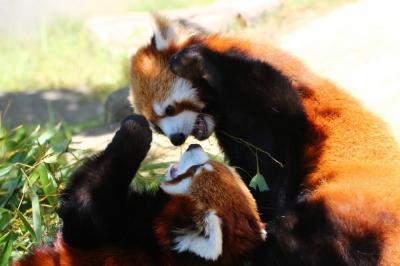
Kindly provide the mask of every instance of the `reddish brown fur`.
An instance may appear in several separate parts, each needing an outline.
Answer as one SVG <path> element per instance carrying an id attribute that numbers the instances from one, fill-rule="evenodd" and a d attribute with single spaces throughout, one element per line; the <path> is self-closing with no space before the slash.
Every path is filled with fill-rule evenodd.
<path id="1" fill-rule="evenodd" d="M 133 91 L 133 102 L 137 109 L 150 121 L 155 122 L 159 119 L 152 108 L 152 104 L 146 104 L 151 103 L 155 100 L 160 101 L 166 98 L 175 78 L 173 74 L 169 71 L 168 64 L 168 58 L 172 53 L 165 52 L 161 53 L 156 50 L 154 46 L 150 45 L 138 50 L 137 54 L 141 56 L 132 57 L 130 72 L 130 81 L 131 87 L 138 88 Z"/>
<path id="2" fill-rule="evenodd" d="M 365 232 L 378 232 L 384 240 L 380 261 L 380 265 L 400 265 L 400 163 L 400 152 L 397 144 L 385 124 L 373 114 L 365 109 L 359 102 L 329 81 L 312 73 L 299 61 L 286 53 L 266 44 L 257 44 L 236 38 L 232 38 L 218 35 L 195 37 L 191 38 L 179 48 L 195 43 L 202 43 L 213 51 L 224 52 L 231 50 L 240 51 L 250 57 L 267 62 L 288 77 L 301 95 L 309 121 L 312 126 L 308 135 L 309 139 L 304 151 L 305 157 L 304 165 L 310 171 L 305 180 L 304 184 L 311 192 L 310 200 L 321 200 L 326 203 L 329 210 L 329 216 L 349 235 L 360 236 Z M 137 85 L 132 84 L 135 102 L 143 106 L 149 105 L 151 98 L 137 98 Z M 140 51 L 133 58 L 133 62 L 144 55 Z M 164 90 L 156 97 L 169 93 Z M 151 85 L 145 89 L 151 90 Z"/>
<path id="3" fill-rule="evenodd" d="M 194 178 L 191 188 L 193 197 L 197 199 L 209 208 L 216 210 L 218 215 L 222 218 L 223 224 L 224 240 L 223 257 L 226 261 L 225 265 L 232 265 L 234 262 L 229 260 L 246 255 L 256 247 L 261 242 L 261 230 L 263 227 L 257 211 L 257 207 L 255 201 L 246 186 L 237 174 L 225 166 L 212 161 L 214 172 L 204 172 L 202 176 Z"/>
<path id="4" fill-rule="evenodd" d="M 171 224 L 176 224 L 177 219 L 182 223 L 189 222 L 184 220 L 189 217 L 200 223 L 205 212 L 210 209 L 215 210 L 222 221 L 223 241 L 223 256 L 219 259 L 219 264 L 224 265 L 235 265 L 252 252 L 262 240 L 261 233 L 263 226 L 257 211 L 256 203 L 248 189 L 238 175 L 224 165 L 216 162 L 210 162 L 213 167 L 213 172 L 203 171 L 193 178 L 190 190 L 190 196 L 182 196 L 176 197 L 165 207 L 163 212 L 158 220 L 156 227 L 156 231 L 158 238 L 167 250 L 171 244 L 171 238 L 168 229 Z"/>
<path id="5" fill-rule="evenodd" d="M 186 227 L 194 223 L 201 223 L 205 213 L 210 210 L 214 210 L 222 221 L 223 241 L 223 253 L 214 265 L 234 265 L 242 263 L 251 253 L 262 240 L 261 233 L 263 226 L 259 217 L 254 199 L 238 175 L 223 164 L 215 162 L 210 162 L 214 170 L 210 172 L 204 171 L 194 177 L 191 185 L 189 194 L 184 196 L 174 196 L 163 208 L 160 214 L 155 218 L 154 225 L 155 234 L 160 246 L 159 250 L 148 250 L 138 243 L 132 248 L 120 248 L 76 249 L 66 244 L 60 235 L 53 247 L 42 247 L 34 249 L 31 254 L 12 264 L 16 266 L 51 266 L 74 265 L 78 266 L 101 265 L 141 265 L 207 265 L 213 262 L 198 261 L 194 262 L 190 257 L 180 256 L 172 251 L 175 226 Z"/>

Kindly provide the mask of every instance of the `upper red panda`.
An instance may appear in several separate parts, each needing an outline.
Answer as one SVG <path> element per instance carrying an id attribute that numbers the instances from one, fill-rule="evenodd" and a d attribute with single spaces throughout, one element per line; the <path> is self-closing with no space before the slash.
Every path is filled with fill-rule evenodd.
<path id="1" fill-rule="evenodd" d="M 226 165 L 210 160 L 200 145 L 191 145 L 176 164 L 171 165 L 160 190 L 155 195 L 135 192 L 129 189 L 129 184 L 150 147 L 151 133 L 147 121 L 141 116 L 131 116 L 124 120 L 121 127 L 106 150 L 90 159 L 74 173 L 62 195 L 58 212 L 63 220 L 62 232 L 52 247 L 40 247 L 35 249 L 28 255 L 13 264 L 17 266 L 99 265 L 239 265 L 251 257 L 252 253 L 265 237 L 265 231 L 257 210 L 255 202 L 247 188 L 238 175 Z"/>
<path id="2" fill-rule="evenodd" d="M 214 132 L 231 165 L 236 167 L 247 184 L 258 171 L 264 176 L 270 189 L 266 192 L 252 191 L 264 220 L 268 223 L 269 237 L 257 253 L 254 264 L 283 265 L 400 265 L 400 149 L 383 122 L 367 110 L 356 100 L 330 82 L 313 74 L 296 59 L 275 48 L 221 35 L 198 34 L 185 30 L 164 18 L 156 17 L 156 29 L 150 44 L 142 47 L 131 57 L 130 82 L 133 104 L 155 127 L 169 138 L 174 145 L 181 145 L 190 134 L 202 141 Z"/>

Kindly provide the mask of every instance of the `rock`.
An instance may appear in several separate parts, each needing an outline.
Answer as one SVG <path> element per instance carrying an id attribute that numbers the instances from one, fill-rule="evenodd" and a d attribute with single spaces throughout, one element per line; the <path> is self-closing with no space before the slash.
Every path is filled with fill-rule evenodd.
<path id="1" fill-rule="evenodd" d="M 49 90 L 9 93 L 0 93 L 0 112 L 2 115 L 2 123 L 7 127 L 12 128 L 22 124 L 43 124 L 49 122 L 55 123 L 62 122 L 66 122 L 70 124 L 84 123 L 90 121 L 100 121 L 103 114 L 103 109 L 101 101 L 87 93 L 76 90 L 66 89 L 55 89 Z"/>
<path id="2" fill-rule="evenodd" d="M 129 88 L 125 87 L 127 88 L 122 88 L 114 91 L 109 95 L 105 103 L 104 110 L 104 123 L 109 124 L 119 122 L 125 117 L 133 113 L 134 109 L 128 98 L 129 96 Z"/>

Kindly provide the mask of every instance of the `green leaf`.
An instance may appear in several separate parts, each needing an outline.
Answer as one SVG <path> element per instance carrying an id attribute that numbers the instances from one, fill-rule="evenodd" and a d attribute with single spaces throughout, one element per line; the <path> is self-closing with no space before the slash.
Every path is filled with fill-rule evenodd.
<path id="1" fill-rule="evenodd" d="M 42 145 L 48 141 L 54 136 L 56 132 L 53 130 L 48 130 L 46 131 L 42 134 L 39 136 L 38 141 L 39 144 Z"/>
<path id="2" fill-rule="evenodd" d="M 52 147 L 54 151 L 59 153 L 67 151 L 69 143 L 70 143 L 70 140 L 69 139 L 65 139 L 63 140 L 62 140 L 52 144 Z"/>
<path id="3" fill-rule="evenodd" d="M 48 163 L 56 163 L 58 158 L 58 154 L 54 154 L 52 155 L 51 155 L 47 157 L 43 160 L 43 162 Z"/>
<path id="4" fill-rule="evenodd" d="M 17 152 L 10 157 L 8 161 L 11 163 L 13 163 L 22 162 L 26 157 L 28 153 L 25 151 L 21 151 Z"/>
<path id="5" fill-rule="evenodd" d="M 263 191 L 269 191 L 269 188 L 266 182 L 264 177 L 259 173 L 257 173 L 252 179 L 250 182 L 249 186 L 255 189 L 259 188 L 258 189 L 262 192 Z"/>
<path id="6" fill-rule="evenodd" d="M 33 222 L 34 230 L 36 238 L 36 241 L 39 242 L 41 241 L 41 217 L 39 200 L 37 195 L 35 191 L 33 190 L 31 190 L 31 198 L 32 210 Z"/>
<path id="7" fill-rule="evenodd" d="M 2 208 L 0 208 L 0 232 L 7 229 L 7 228 L 11 223 L 12 218 L 10 213 L 9 210 Z"/>
<path id="8" fill-rule="evenodd" d="M 10 234 L 10 230 L 8 233 L 7 231 L 4 235 L 0 236 L 0 247 L 2 243 L 6 241 L 6 240 Z"/>
<path id="9" fill-rule="evenodd" d="M 4 266 L 8 265 L 12 251 L 13 245 L 13 241 L 14 243 L 15 238 L 11 233 L 8 238 L 7 242 L 3 251 L 1 254 L 0 261 L 0 266 Z"/>
<path id="10" fill-rule="evenodd" d="M 54 193 L 56 189 L 53 185 L 52 180 L 50 180 L 50 176 L 46 167 L 42 164 L 43 165 L 39 165 L 37 169 L 39 173 L 40 180 L 41 186 L 43 190 L 45 195 L 52 206 L 55 206 L 56 202 L 56 199 L 54 195 L 56 193 Z"/>
<path id="11" fill-rule="evenodd" d="M 13 166 L 14 165 L 6 165 L 1 167 L 0 168 L 0 177 L 3 176 L 4 176 L 10 172 L 12 170 Z"/>
<path id="12" fill-rule="evenodd" d="M 36 235 L 34 230 L 23 214 L 18 210 L 17 209 L 17 214 L 19 218 L 22 222 L 25 227 L 26 230 L 29 231 L 32 237 L 32 241 L 35 242 L 36 240 Z"/>

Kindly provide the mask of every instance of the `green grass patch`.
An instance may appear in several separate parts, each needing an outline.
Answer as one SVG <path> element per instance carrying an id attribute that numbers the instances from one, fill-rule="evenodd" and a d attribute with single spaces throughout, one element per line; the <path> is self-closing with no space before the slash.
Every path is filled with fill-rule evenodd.
<path id="1" fill-rule="evenodd" d="M 38 30 L 29 33 L 29 36 L 17 36 L 4 33 L 0 34 L 0 92 L 61 88 L 87 88 L 94 92 L 105 92 L 128 85 L 128 51 L 124 49 L 113 49 L 102 44 L 90 36 L 82 21 L 78 19 L 52 18 L 42 23 Z M 180 0 L 164 1 L 160 0 L 140 1 L 135 0 L 124 3 L 125 11 L 151 11 L 178 8 L 212 3 L 214 0 Z"/>
<path id="2" fill-rule="evenodd" d="M 127 51 L 116 54 L 111 53 L 109 49 L 91 39 L 81 22 L 68 19 L 57 19 L 48 23 L 43 24 L 38 34 L 27 38 L 12 36 L 0 35 L 0 74 L 0 91 L 20 91 L 36 89 L 61 88 L 73 88 L 86 87 L 93 91 L 105 91 L 127 85 Z"/>
<path id="3" fill-rule="evenodd" d="M 34 244 L 48 243 L 53 240 L 59 225 L 59 219 L 55 212 L 57 205 L 59 193 L 67 178 L 79 163 L 83 153 L 69 149 L 71 134 L 69 130 L 60 124 L 56 126 L 33 127 L 20 126 L 11 130 L 2 127 L 0 121 L 0 253 L 0 265 L 6 265 L 11 257 L 17 257 L 28 250 Z"/>

